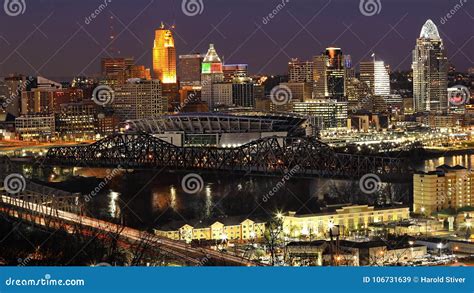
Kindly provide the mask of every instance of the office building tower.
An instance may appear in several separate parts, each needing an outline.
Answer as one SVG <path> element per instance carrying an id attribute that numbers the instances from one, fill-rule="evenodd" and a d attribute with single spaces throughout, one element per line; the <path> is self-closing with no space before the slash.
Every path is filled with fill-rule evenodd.
<path id="1" fill-rule="evenodd" d="M 372 95 L 385 96 L 390 95 L 390 79 L 389 74 L 385 65 L 383 61 L 376 61 L 375 59 L 370 61 L 364 61 L 360 63 L 360 81 L 365 82 L 368 86 Z"/>
<path id="2" fill-rule="evenodd" d="M 342 54 L 342 50 L 340 48 L 330 47 L 322 54 L 314 57 L 313 62 L 314 97 L 317 98 L 327 97 L 338 98 L 345 96 L 345 78 L 346 74 L 345 63 L 348 59 Z"/>
<path id="3" fill-rule="evenodd" d="M 103 76 L 118 76 L 121 74 L 125 74 L 125 73 L 135 62 L 133 57 L 127 57 L 125 58 L 102 58 L 101 61 L 101 72 Z"/>
<path id="4" fill-rule="evenodd" d="M 301 82 L 288 82 L 286 83 L 280 83 L 281 86 L 285 86 L 289 88 L 291 93 L 291 100 L 294 101 L 301 101 L 301 102 L 312 99 L 312 94 L 313 88 L 311 83 Z"/>
<path id="5" fill-rule="evenodd" d="M 163 23 L 162 23 L 159 29 L 155 30 L 155 37 L 153 51 L 153 68 L 154 78 L 158 79 L 164 84 L 175 83 L 177 82 L 176 65 L 176 54 L 174 40 L 171 30 L 165 29 Z"/>
<path id="6" fill-rule="evenodd" d="M 306 115 L 310 121 L 311 125 L 320 129 L 337 128 L 346 128 L 347 126 L 348 111 L 347 106 L 348 106 L 347 102 L 341 102 L 334 99 L 316 99 L 303 102 L 292 102 L 294 113 Z"/>
<path id="7" fill-rule="evenodd" d="M 178 72 L 179 72 L 178 76 L 181 88 L 182 87 L 188 86 L 192 87 L 199 86 L 201 85 L 201 67 L 204 57 L 203 55 L 199 54 L 190 54 L 188 55 L 179 55 L 179 61 Z"/>
<path id="8" fill-rule="evenodd" d="M 292 58 L 288 64 L 288 74 L 289 82 L 303 82 L 312 83 L 313 81 L 313 62 L 311 61 L 300 61 L 296 58 Z"/>
<path id="9" fill-rule="evenodd" d="M 224 64 L 223 67 L 224 81 L 227 82 L 233 82 L 235 78 L 236 79 L 244 79 L 248 77 L 248 64 Z"/>
<path id="10" fill-rule="evenodd" d="M 204 59 L 202 64 L 201 77 L 201 100 L 207 103 L 211 111 L 217 104 L 218 97 L 214 91 L 213 84 L 218 83 L 224 82 L 224 76 L 222 66 L 222 62 L 217 53 L 215 49 L 213 44 L 210 44 L 208 51 Z"/>
<path id="11" fill-rule="evenodd" d="M 239 82 L 234 82 L 232 85 L 232 90 L 233 102 L 232 100 L 233 105 L 241 107 L 255 107 L 255 100 L 256 86 L 250 78 L 245 81 Z"/>
<path id="12" fill-rule="evenodd" d="M 62 85 L 56 82 L 47 79 L 40 76 L 38 76 L 35 81 L 28 90 L 28 89 L 23 90 L 21 94 L 21 115 L 51 114 L 54 113 L 55 107 L 55 92 L 62 90 Z"/>
<path id="13" fill-rule="evenodd" d="M 114 100 L 111 106 L 115 112 L 116 116 L 120 119 L 121 122 L 131 119 L 138 119 L 154 117 L 164 114 L 167 111 L 168 105 L 167 99 L 162 96 L 162 86 L 159 80 L 141 80 L 139 81 L 131 81 L 124 84 L 115 86 L 114 89 Z"/>
<path id="14" fill-rule="evenodd" d="M 412 64 L 413 74 L 413 90 L 414 108 L 415 112 L 422 112 L 426 111 L 433 112 L 446 112 L 448 106 L 447 95 L 447 80 L 448 62 L 444 45 L 436 26 L 431 20 L 427 20 L 423 26 L 419 37 L 416 42 L 416 46 L 413 52 L 413 60 Z"/>

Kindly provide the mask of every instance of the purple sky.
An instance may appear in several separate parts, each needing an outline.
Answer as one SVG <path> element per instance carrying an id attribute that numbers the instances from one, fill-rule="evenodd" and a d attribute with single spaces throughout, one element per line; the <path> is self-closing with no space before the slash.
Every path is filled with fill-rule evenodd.
<path id="1" fill-rule="evenodd" d="M 34 75 L 39 74 L 51 78 L 63 78 L 83 74 L 91 75 L 99 72 L 100 58 L 108 55 L 101 50 L 109 43 L 110 28 L 110 16 L 115 14 L 114 31 L 118 35 L 113 47 L 120 51 L 120 56 L 134 56 L 140 63 L 151 67 L 151 51 L 155 28 L 163 21 L 168 24 L 176 24 L 175 37 L 177 53 L 206 52 L 209 43 L 214 43 L 219 54 L 225 57 L 226 63 L 248 63 L 251 73 L 281 74 L 286 72 L 289 57 L 308 59 L 330 45 L 340 46 L 345 54 L 350 54 L 355 64 L 369 56 L 372 51 L 394 69 L 409 69 L 411 61 L 411 52 L 424 22 L 430 18 L 437 24 L 446 45 L 450 61 L 461 71 L 474 66 L 474 4 L 470 0 L 443 25 L 440 20 L 460 1 L 440 0 L 380 0 L 382 11 L 374 16 L 363 16 L 359 9 L 359 0 L 289 0 L 278 14 L 265 25 L 262 20 L 282 1 L 260 0 L 201 0 L 204 6 L 202 14 L 195 16 L 186 16 L 181 9 L 182 0 L 112 0 L 102 12 L 87 25 L 84 20 L 105 0 L 26 0 L 26 12 L 22 15 L 13 17 L 0 10 L 0 76 L 15 72 Z"/>

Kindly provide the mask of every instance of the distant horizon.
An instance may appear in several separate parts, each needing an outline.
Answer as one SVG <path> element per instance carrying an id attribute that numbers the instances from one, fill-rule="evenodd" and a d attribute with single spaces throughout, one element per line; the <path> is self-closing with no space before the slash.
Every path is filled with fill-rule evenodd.
<path id="1" fill-rule="evenodd" d="M 380 13 L 373 16 L 363 16 L 359 10 L 359 1 L 337 0 L 264 1 L 260 0 L 244 0 L 223 2 L 218 0 L 204 0 L 202 14 L 187 16 L 182 12 L 181 1 L 161 0 L 138 0 L 131 3 L 124 0 L 109 0 L 108 5 L 93 18 L 89 17 L 103 1 L 86 0 L 80 3 L 70 0 L 28 1 L 25 14 L 15 17 L 8 17 L 0 10 L 0 45 L 0 76 L 5 77 L 14 74 L 41 76 L 58 81 L 64 81 L 82 75 L 93 77 L 100 73 L 100 58 L 109 57 L 110 52 L 121 52 L 112 57 L 134 57 L 138 64 L 151 68 L 151 52 L 154 34 L 163 19 L 166 27 L 175 25 L 174 36 L 177 55 L 206 52 L 209 43 L 214 43 L 219 56 L 229 64 L 244 63 L 249 65 L 249 74 L 286 75 L 288 61 L 292 58 L 311 60 L 313 56 L 320 54 L 326 47 L 335 46 L 340 47 L 344 54 L 351 55 L 354 67 L 358 68 L 359 62 L 370 58 L 372 52 L 394 71 L 410 71 L 411 55 L 422 26 L 427 19 L 432 19 L 438 28 L 446 48 L 448 59 L 458 72 L 466 72 L 473 64 L 474 41 L 471 11 L 474 5 L 468 2 L 451 18 L 442 18 L 459 2 L 438 0 L 410 2 L 409 6 L 400 4 L 409 0 L 383 0 Z M 112 31 L 116 36 L 116 42 L 107 48 Z M 276 11 L 272 18 L 266 16 Z"/>

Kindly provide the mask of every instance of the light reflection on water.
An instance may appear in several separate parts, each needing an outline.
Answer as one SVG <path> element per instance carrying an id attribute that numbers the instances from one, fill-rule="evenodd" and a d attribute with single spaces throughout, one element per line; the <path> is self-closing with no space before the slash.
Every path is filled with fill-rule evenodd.
<path id="1" fill-rule="evenodd" d="M 110 191 L 108 194 L 109 201 L 108 206 L 109 215 L 114 218 L 119 218 L 120 216 L 120 207 L 118 203 L 118 200 L 120 196 L 120 193 L 114 191 Z"/>
<path id="2" fill-rule="evenodd" d="M 204 180 L 205 188 L 197 194 L 186 194 L 181 187 L 181 179 L 189 173 L 183 172 L 164 172 L 157 177 L 154 170 L 121 173 L 114 177 L 104 189 L 89 204 L 88 208 L 98 217 L 108 216 L 115 218 L 124 217 L 127 225 L 140 227 L 144 226 L 149 227 L 163 224 L 175 220 L 206 219 L 224 215 L 231 216 L 242 215 L 265 216 L 275 210 L 294 211 L 305 213 L 319 208 L 318 198 L 322 199 L 329 194 L 336 194 L 334 190 L 344 191 L 350 181 L 319 178 L 307 179 L 298 178 L 286 183 L 284 187 L 266 202 L 261 199 L 282 179 L 278 177 L 270 177 L 248 176 L 217 172 L 201 174 Z M 85 182 L 80 181 L 78 185 L 82 194 L 89 194 L 107 175 L 106 169 L 94 168 L 83 168 L 75 167 L 71 175 L 90 178 Z M 433 170 L 438 166 L 444 164 L 471 167 L 474 155 L 461 155 L 427 160 L 416 168 L 425 171 Z M 410 185 L 404 185 L 402 190 L 411 192 Z M 60 179 L 68 180 L 68 171 Z M 62 170 L 57 170 L 59 175 Z"/>

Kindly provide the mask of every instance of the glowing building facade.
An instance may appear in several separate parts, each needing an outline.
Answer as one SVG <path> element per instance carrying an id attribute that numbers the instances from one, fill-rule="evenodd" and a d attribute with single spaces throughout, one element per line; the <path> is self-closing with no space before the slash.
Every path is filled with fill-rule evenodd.
<path id="1" fill-rule="evenodd" d="M 163 23 L 160 28 L 155 31 L 155 36 L 153 52 L 153 67 L 154 77 L 160 80 L 164 84 L 173 84 L 177 82 L 176 65 L 176 52 L 175 48 L 174 39 L 171 30 L 164 29 Z"/>
<path id="2" fill-rule="evenodd" d="M 207 103 L 210 109 L 212 109 L 219 104 L 220 97 L 215 84 L 222 84 L 224 81 L 223 65 L 221 60 L 216 51 L 213 44 L 210 44 L 208 51 L 204 59 L 202 64 L 201 77 L 201 83 L 202 87 L 201 92 L 201 100 Z"/>
<path id="3" fill-rule="evenodd" d="M 370 89 L 371 94 L 379 96 L 386 96 L 390 95 L 390 80 L 388 72 L 383 61 L 366 61 L 360 63 L 360 81 L 366 83 Z"/>
<path id="4" fill-rule="evenodd" d="M 343 55 L 341 48 L 329 47 L 323 54 L 315 56 L 313 60 L 313 68 L 314 98 L 330 97 L 335 98 L 339 98 L 345 96 L 345 87 L 346 67 L 350 66 L 350 57 Z"/>
<path id="5" fill-rule="evenodd" d="M 413 90 L 414 108 L 416 112 L 422 112 L 426 111 L 433 112 L 445 112 L 448 106 L 447 95 L 447 80 L 448 62 L 445 49 L 436 26 L 431 20 L 427 20 L 423 26 L 419 37 L 416 42 L 416 46 L 413 52 L 413 60 L 412 64 L 413 74 Z"/>

